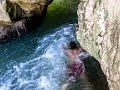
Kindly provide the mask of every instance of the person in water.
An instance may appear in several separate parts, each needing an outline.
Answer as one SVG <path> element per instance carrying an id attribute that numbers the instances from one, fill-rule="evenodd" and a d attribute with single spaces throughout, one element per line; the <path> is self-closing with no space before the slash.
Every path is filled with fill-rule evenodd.
<path id="1" fill-rule="evenodd" d="M 75 82 L 78 78 L 82 77 L 82 75 L 81 77 L 82 73 L 86 72 L 85 71 L 84 65 L 82 61 L 80 60 L 79 55 L 82 51 L 83 50 L 80 46 L 79 48 L 76 43 L 72 41 L 71 43 L 70 41 L 69 48 L 67 49 L 65 49 L 65 51 L 67 54 L 69 59 L 68 70 L 68 77 L 69 77 L 68 81 L 70 81 Z"/>
<path id="2" fill-rule="evenodd" d="M 75 83 L 81 82 L 86 83 L 85 88 L 85 90 L 93 90 L 88 87 L 91 87 L 91 85 L 88 80 L 86 76 L 85 68 L 84 64 L 81 59 L 81 55 L 82 57 L 83 55 L 85 51 L 86 50 L 84 50 L 80 47 L 78 47 L 76 43 L 72 41 L 71 43 L 70 41 L 69 48 L 65 49 L 64 49 L 68 57 L 69 61 L 67 69 L 68 70 L 67 73 L 68 75 L 68 79 L 66 83 L 62 85 L 61 90 L 75 90 L 74 87 Z M 71 87 L 74 89 L 67 89 Z M 84 86 L 83 84 L 82 87 Z"/>

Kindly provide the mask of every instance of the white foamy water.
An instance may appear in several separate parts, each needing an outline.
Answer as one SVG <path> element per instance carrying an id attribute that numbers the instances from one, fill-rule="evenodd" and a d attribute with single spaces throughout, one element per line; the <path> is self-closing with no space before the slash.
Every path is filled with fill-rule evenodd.
<path id="1" fill-rule="evenodd" d="M 50 34 L 46 35 L 42 38 L 41 37 L 39 41 L 38 39 L 38 46 L 33 54 L 34 55 L 28 56 L 28 59 L 32 57 L 34 59 L 26 60 L 26 62 L 21 62 L 12 66 L 12 67 L 7 70 L 4 74 L 0 75 L 0 90 L 60 90 L 60 87 L 62 83 L 66 80 L 66 65 L 67 61 L 68 61 L 63 48 L 66 48 L 68 43 L 72 40 L 76 41 L 75 34 L 75 25 L 71 24 L 66 24 L 68 25 L 64 25 L 54 30 L 54 32 Z"/>

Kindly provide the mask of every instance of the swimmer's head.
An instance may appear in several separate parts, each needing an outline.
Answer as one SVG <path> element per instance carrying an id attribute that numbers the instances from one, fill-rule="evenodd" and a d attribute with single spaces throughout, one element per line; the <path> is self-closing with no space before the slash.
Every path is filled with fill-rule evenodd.
<path id="1" fill-rule="evenodd" d="M 78 48 L 76 43 L 72 41 L 71 41 L 69 45 L 70 47 L 70 49 L 77 49 Z"/>

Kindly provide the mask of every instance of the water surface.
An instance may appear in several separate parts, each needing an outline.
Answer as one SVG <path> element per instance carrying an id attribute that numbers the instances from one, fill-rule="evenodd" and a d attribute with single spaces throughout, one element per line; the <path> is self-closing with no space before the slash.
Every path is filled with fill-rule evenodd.
<path id="1" fill-rule="evenodd" d="M 77 21 L 77 17 L 76 12 L 77 4 L 79 0 L 73 1 L 75 0 L 56 0 L 54 3 L 49 6 L 48 11 L 42 25 L 38 28 L 30 33 L 21 37 L 2 43 L 0 43 L 0 90 L 59 90 L 61 85 L 66 79 L 66 62 L 68 61 L 66 56 L 62 47 L 63 45 L 67 47 L 67 44 L 72 40 L 76 41 L 75 34 L 75 24 Z M 72 7 L 76 5 L 76 7 Z"/>

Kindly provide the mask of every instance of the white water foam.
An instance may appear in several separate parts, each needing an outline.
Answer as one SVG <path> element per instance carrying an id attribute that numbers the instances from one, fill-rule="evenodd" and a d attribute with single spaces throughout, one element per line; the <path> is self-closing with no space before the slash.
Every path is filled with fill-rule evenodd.
<path id="1" fill-rule="evenodd" d="M 38 46 L 36 50 L 33 54 L 34 55 L 36 55 L 36 57 L 25 62 L 22 62 L 16 65 L 13 65 L 13 67 L 9 69 L 0 77 L 0 90 L 60 90 L 60 88 L 61 84 L 65 81 L 66 77 L 66 66 L 67 58 L 64 52 L 64 50 L 63 48 L 67 47 L 67 44 L 72 40 L 76 41 L 75 34 L 75 25 L 71 24 L 66 24 L 68 25 L 64 25 L 54 30 L 54 32 L 50 34 L 46 35 L 41 39 L 38 42 Z M 28 59 L 30 57 L 29 55 Z M 32 55 L 31 56 L 32 58 Z"/>

